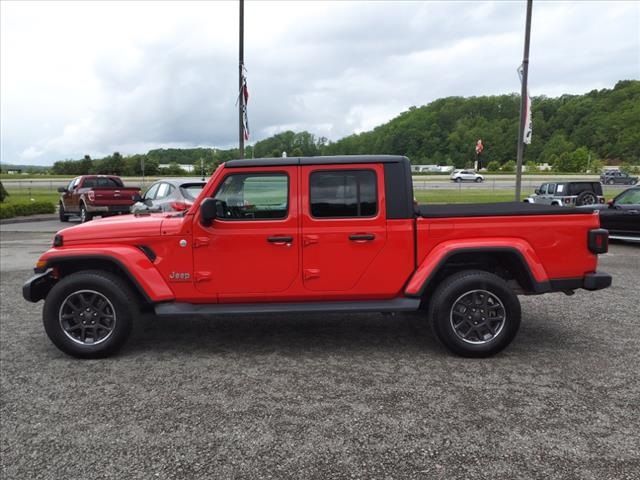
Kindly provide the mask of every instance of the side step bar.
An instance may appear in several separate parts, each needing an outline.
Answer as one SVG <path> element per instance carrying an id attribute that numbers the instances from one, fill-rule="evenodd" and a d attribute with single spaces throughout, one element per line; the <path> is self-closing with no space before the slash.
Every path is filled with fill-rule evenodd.
<path id="1" fill-rule="evenodd" d="M 389 300 L 361 301 L 329 302 L 274 303 L 230 304 L 197 304 L 172 302 L 155 304 L 155 313 L 159 316 L 182 315 L 222 315 L 272 313 L 307 313 L 330 312 L 338 313 L 343 312 L 347 313 L 364 312 L 389 312 L 414 311 L 418 309 L 420 304 L 420 299 L 402 297 Z"/>

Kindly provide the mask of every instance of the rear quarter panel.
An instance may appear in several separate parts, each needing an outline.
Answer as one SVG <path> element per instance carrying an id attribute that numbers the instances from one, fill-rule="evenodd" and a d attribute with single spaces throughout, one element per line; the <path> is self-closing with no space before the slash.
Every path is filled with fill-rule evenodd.
<path id="1" fill-rule="evenodd" d="M 575 278 L 596 270 L 597 256 L 588 250 L 588 230 L 600 227 L 598 214 L 589 212 L 585 214 L 483 217 L 443 218 L 421 218 L 417 220 L 418 256 L 418 265 L 422 265 L 428 258 L 430 263 L 435 259 L 457 248 L 490 247 L 494 245 L 498 247 L 514 247 L 523 255 L 537 281 L 545 281 L 550 279 Z"/>

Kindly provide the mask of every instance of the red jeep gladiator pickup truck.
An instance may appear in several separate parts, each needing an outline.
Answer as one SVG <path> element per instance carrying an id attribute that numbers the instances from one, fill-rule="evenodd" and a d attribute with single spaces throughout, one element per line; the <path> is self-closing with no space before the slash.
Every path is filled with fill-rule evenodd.
<path id="1" fill-rule="evenodd" d="M 87 175 L 74 178 L 67 186 L 58 188 L 61 195 L 59 202 L 59 220 L 65 223 L 71 214 L 79 215 L 82 223 L 89 221 L 96 215 L 105 217 L 130 212 L 130 208 L 134 203 L 133 196 L 140 193 L 140 189 L 136 187 L 125 187 L 121 179 L 116 176 L 94 175 Z"/>
<path id="2" fill-rule="evenodd" d="M 39 258 L 34 275 L 23 287 L 24 299 L 34 302 L 45 299 L 43 317 L 45 330 L 52 342 L 64 352 L 79 357 L 103 357 L 122 347 L 140 310 L 152 310 L 157 315 L 182 316 L 287 312 L 392 312 L 424 310 L 440 340 L 453 352 L 472 357 L 489 356 L 509 345 L 519 328 L 521 313 L 518 295 L 605 288 L 611 284 L 611 276 L 596 271 L 597 254 L 608 251 L 608 232 L 600 228 L 596 212 L 523 203 L 414 206 L 409 160 L 398 156 L 348 156 L 236 160 L 220 165 L 190 209 L 177 213 L 153 214 L 105 219 L 65 229 L 56 234 L 53 246 Z"/>

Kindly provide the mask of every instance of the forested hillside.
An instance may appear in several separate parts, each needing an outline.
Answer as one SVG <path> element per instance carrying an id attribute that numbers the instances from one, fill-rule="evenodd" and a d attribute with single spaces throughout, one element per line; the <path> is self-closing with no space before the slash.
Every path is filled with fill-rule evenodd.
<path id="1" fill-rule="evenodd" d="M 464 166 L 473 163 L 475 142 L 482 138 L 485 147 L 482 160 L 484 165 L 491 164 L 493 169 L 515 160 L 519 109 L 519 94 L 465 98 L 459 97 L 442 98 L 422 107 L 414 107 L 370 131 L 352 135 L 333 142 L 308 132 L 283 132 L 248 146 L 245 153 L 246 157 L 280 156 L 284 151 L 290 156 L 353 154 L 396 154 L 408 156 L 413 163 Z M 558 98 L 534 97 L 532 105 L 533 117 L 533 141 L 526 149 L 525 160 L 530 163 L 549 163 L 558 171 L 582 171 L 597 166 L 600 161 L 640 165 L 640 80 L 619 81 L 613 89 L 595 90 L 583 95 L 564 95 Z M 150 175 L 161 173 L 179 174 L 178 164 L 205 164 L 208 172 L 216 164 L 237 157 L 238 149 L 157 149 L 144 154 L 123 157 L 117 152 L 103 159 L 68 160 L 54 163 L 52 173 L 77 174 L 92 172 L 130 175 L 141 174 L 140 161 L 144 159 L 146 173 Z M 157 171 L 160 164 L 171 165 L 165 172 Z"/>

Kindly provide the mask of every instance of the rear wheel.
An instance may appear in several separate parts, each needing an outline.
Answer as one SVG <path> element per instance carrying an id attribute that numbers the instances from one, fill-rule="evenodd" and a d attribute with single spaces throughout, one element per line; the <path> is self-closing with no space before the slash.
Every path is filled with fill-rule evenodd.
<path id="1" fill-rule="evenodd" d="M 520 303 L 516 295 L 503 279 L 493 274 L 483 271 L 468 270 L 457 273 L 444 280 L 437 289 L 431 301 L 430 315 L 433 328 L 438 338 L 450 351 L 466 357 L 487 357 L 500 351 L 510 344 L 519 329 L 521 317 Z"/>
<path id="2" fill-rule="evenodd" d="M 93 219 L 92 214 L 88 212 L 84 203 L 82 203 L 80 207 L 80 217 L 81 223 L 84 223 L 89 221 Z"/>
<path id="3" fill-rule="evenodd" d="M 59 202 L 59 218 L 60 222 L 68 222 L 69 217 L 68 216 L 65 212 L 64 205 L 62 202 Z"/>
<path id="4" fill-rule="evenodd" d="M 65 277 L 54 286 L 46 297 L 43 313 L 43 321 L 46 333 L 52 342 L 61 350 L 70 355 L 81 358 L 98 358 L 105 357 L 115 352 L 124 344 L 130 333 L 137 303 L 133 294 L 127 285 L 117 275 L 100 271 L 81 271 Z"/>

